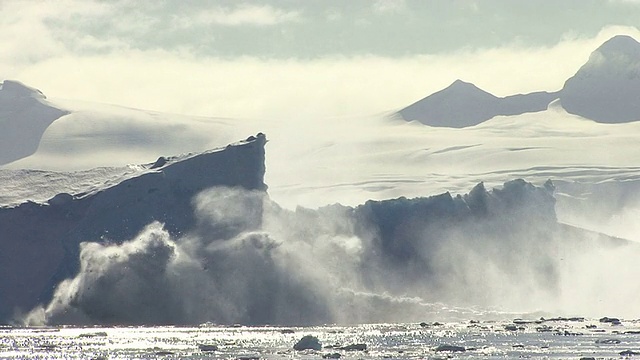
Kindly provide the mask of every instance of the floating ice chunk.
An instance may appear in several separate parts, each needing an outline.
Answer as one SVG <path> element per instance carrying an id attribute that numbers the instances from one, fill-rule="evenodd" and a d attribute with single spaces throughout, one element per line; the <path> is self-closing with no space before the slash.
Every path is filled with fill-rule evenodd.
<path id="1" fill-rule="evenodd" d="M 294 346 L 294 350 L 299 351 L 305 350 L 309 349 L 318 351 L 321 350 L 322 346 L 320 342 L 317 337 L 310 335 L 306 335 L 297 342 Z"/>
<path id="2" fill-rule="evenodd" d="M 446 344 L 442 344 L 435 348 L 436 353 L 437 352 L 444 352 L 442 351 L 451 352 L 465 352 L 467 348 L 460 346 Z"/>

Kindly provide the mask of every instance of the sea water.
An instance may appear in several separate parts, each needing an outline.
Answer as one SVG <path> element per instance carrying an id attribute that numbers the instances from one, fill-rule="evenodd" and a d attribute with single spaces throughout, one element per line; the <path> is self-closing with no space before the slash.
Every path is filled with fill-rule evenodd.
<path id="1" fill-rule="evenodd" d="M 562 359 L 597 358 L 624 358 L 636 352 L 640 355 L 640 320 L 601 321 L 601 319 L 559 318 L 551 319 L 496 321 L 471 321 L 439 323 L 391 324 L 373 324 L 346 326 L 331 325 L 308 327 L 274 327 L 220 326 L 209 324 L 193 327 L 58 327 L 28 328 L 8 327 L 0 328 L 0 359 L 251 359 L 318 359 L 325 358 L 358 359 L 428 359 L 449 358 L 470 359 L 475 358 L 490 359 L 533 358 Z M 322 350 L 294 351 L 293 346 L 305 335 L 316 337 L 322 344 Z M 359 350 L 346 350 L 345 346 L 357 344 Z"/>

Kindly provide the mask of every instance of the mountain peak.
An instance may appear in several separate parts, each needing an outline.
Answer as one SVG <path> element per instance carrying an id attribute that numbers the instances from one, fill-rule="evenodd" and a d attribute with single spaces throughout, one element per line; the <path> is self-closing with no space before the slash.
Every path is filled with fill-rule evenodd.
<path id="1" fill-rule="evenodd" d="M 640 43 L 632 37 L 627 35 L 617 35 L 608 40 L 595 50 L 594 53 L 598 53 L 605 56 L 618 55 L 622 55 L 633 56 L 635 57 L 640 55 Z"/>
<path id="2" fill-rule="evenodd" d="M 591 72 L 602 72 L 605 68 L 607 74 L 621 74 L 627 77 L 626 73 L 630 70 L 635 73 L 640 63 L 640 43 L 630 36 L 624 35 L 617 35 L 608 40 L 592 52 L 587 63 L 580 69 L 578 73 Z"/>
<path id="3" fill-rule="evenodd" d="M 456 79 L 449 87 L 460 86 L 468 86 L 477 87 L 473 84 L 468 82 L 466 82 L 460 79 Z"/>
<path id="4" fill-rule="evenodd" d="M 399 111 L 400 116 L 407 121 L 416 120 L 427 125 L 439 127 L 451 127 L 458 128 L 475 125 L 492 117 L 494 112 L 493 109 L 498 98 L 472 84 L 458 79 L 447 87 L 426 97 L 411 105 Z"/>
<path id="5" fill-rule="evenodd" d="M 447 87 L 441 91 L 445 91 L 454 89 L 458 91 L 471 91 L 480 92 L 484 93 L 489 94 L 489 93 L 481 89 L 474 84 L 473 83 L 462 81 L 464 80 L 457 79 Z"/>
<path id="6" fill-rule="evenodd" d="M 16 98 L 25 97 L 32 97 L 40 99 L 47 99 L 41 91 L 34 88 L 28 86 L 18 81 L 10 80 L 5 80 L 0 83 L 0 96 L 12 97 Z"/>

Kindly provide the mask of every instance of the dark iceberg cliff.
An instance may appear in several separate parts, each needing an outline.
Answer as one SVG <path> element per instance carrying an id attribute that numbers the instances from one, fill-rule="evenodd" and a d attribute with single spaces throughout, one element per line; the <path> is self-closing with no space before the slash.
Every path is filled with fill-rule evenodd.
<path id="1" fill-rule="evenodd" d="M 265 170 L 265 135 L 259 134 L 236 144 L 208 152 L 172 158 L 160 158 L 144 172 L 94 193 L 86 194 L 58 194 L 45 204 L 29 202 L 10 208 L 0 208 L 0 271 L 3 275 L 0 279 L 0 323 L 5 322 L 17 312 L 28 310 L 37 304 L 49 301 L 55 286 L 62 280 L 73 275 L 78 269 L 79 243 L 84 242 L 120 243 L 133 237 L 152 221 L 161 222 L 170 233 L 177 235 L 190 230 L 196 221 L 193 214 L 192 198 L 201 191 L 214 186 L 237 187 L 250 190 L 267 190 L 263 181 Z"/>

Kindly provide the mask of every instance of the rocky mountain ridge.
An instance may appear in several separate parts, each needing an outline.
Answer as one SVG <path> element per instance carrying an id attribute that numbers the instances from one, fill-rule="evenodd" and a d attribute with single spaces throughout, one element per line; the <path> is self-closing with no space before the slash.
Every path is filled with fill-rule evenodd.
<path id="1" fill-rule="evenodd" d="M 507 116 L 546 110 L 548 105 L 555 99 L 560 99 L 563 108 L 570 113 L 603 123 L 620 123 L 640 120 L 640 43 L 630 36 L 618 35 L 605 42 L 592 53 L 587 63 L 578 70 L 575 75 L 568 79 L 561 90 L 554 92 L 538 92 L 501 97 L 497 97 L 469 83 L 457 80 L 448 87 L 424 98 L 400 110 L 396 114 L 408 121 L 416 120 L 428 126 L 461 128 L 476 125 L 497 116 Z"/>

